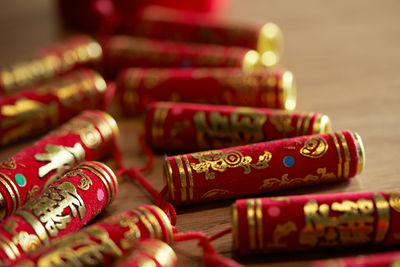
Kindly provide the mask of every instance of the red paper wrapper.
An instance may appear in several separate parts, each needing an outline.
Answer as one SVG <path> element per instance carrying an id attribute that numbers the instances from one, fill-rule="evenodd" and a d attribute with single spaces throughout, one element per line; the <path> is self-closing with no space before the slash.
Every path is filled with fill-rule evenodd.
<path id="1" fill-rule="evenodd" d="M 379 253 L 368 255 L 360 255 L 355 257 L 351 257 L 334 260 L 320 261 L 313 266 L 318 267 L 395 267 L 400 265 L 400 251 L 395 251 L 393 252 Z"/>
<path id="2" fill-rule="evenodd" d="M 13 215 L 4 220 L 0 225 L 0 261 L 16 259 L 28 252 L 33 251 L 41 245 L 49 245 L 52 240 L 62 236 L 76 231 L 86 224 L 104 209 L 116 196 L 118 183 L 114 173 L 105 165 L 101 163 L 88 161 L 81 164 L 76 168 L 66 174 L 38 197 L 33 199 L 26 204 Z"/>
<path id="3" fill-rule="evenodd" d="M 269 253 L 283 251 L 304 251 L 323 247 L 371 245 L 392 245 L 400 243 L 396 224 L 400 219 L 400 193 L 396 192 L 378 192 L 344 193 L 264 198 L 237 200 L 232 207 L 232 228 L 234 248 L 241 254 L 256 252 Z"/>
<path id="4" fill-rule="evenodd" d="M 329 117 L 318 113 L 304 113 L 238 106 L 225 106 L 162 102 L 152 102 L 146 111 L 144 134 L 147 145 L 155 151 L 195 151 L 228 147 L 284 138 L 328 132 L 331 128 Z"/>
<path id="5" fill-rule="evenodd" d="M 128 67 L 154 67 L 175 68 L 210 67 L 240 67 L 247 70 L 251 70 L 255 68 L 259 65 L 259 55 L 256 51 L 240 47 L 224 46 L 204 44 L 192 44 L 180 42 L 175 42 L 125 36 L 115 36 L 110 38 L 103 43 L 104 55 L 104 66 L 108 75 L 115 75 L 121 70 Z"/>
<path id="6" fill-rule="evenodd" d="M 361 139 L 358 134 L 347 131 L 328 133 L 260 143 L 249 145 L 166 157 L 164 163 L 164 176 L 169 192 L 169 200 L 177 205 L 209 201 L 253 194 L 320 183 L 345 180 L 354 176 L 362 171 L 365 155 Z"/>
<path id="7" fill-rule="evenodd" d="M 117 267 L 141 267 L 145 266 L 164 267 L 177 267 L 177 258 L 175 253 L 171 247 L 167 244 L 163 242 L 156 239 L 147 239 L 145 240 L 136 242 L 133 247 L 129 255 L 120 262 L 115 265 Z"/>
<path id="8" fill-rule="evenodd" d="M 241 46 L 256 50 L 261 54 L 261 61 L 266 66 L 273 66 L 279 61 L 280 53 L 282 49 L 282 33 L 278 26 L 274 23 L 254 24 L 238 23 L 223 21 L 217 17 L 202 13 L 198 13 L 173 9 L 157 6 L 149 6 L 142 9 L 136 16 L 131 18 L 131 24 L 121 28 L 122 32 L 144 37 L 187 42 L 192 42 L 216 44 L 230 46 Z"/>
<path id="9" fill-rule="evenodd" d="M 32 146 L 26 148 L 0 164 L 0 220 L 12 213 L 18 208 L 26 203 L 32 197 L 36 197 L 41 191 L 49 186 L 66 172 L 85 160 L 96 160 L 104 156 L 110 152 L 118 134 L 118 128 L 116 123 L 113 118 L 106 113 L 99 111 L 93 111 L 89 110 L 83 112 L 79 115 L 37 142 Z"/>
<path id="10" fill-rule="evenodd" d="M 39 249 L 13 262 L 6 262 L 6 266 L 52 266 L 56 264 L 62 266 L 74 263 L 74 266 L 108 266 L 116 262 L 117 259 L 127 254 L 138 241 L 149 238 L 158 239 L 167 243 L 172 242 L 172 227 L 167 217 L 163 211 L 155 206 L 143 205 L 137 208 L 110 218 L 103 222 L 97 223 L 87 227 L 75 233 L 63 237 L 54 242 L 50 245 Z"/>
<path id="11" fill-rule="evenodd" d="M 105 101 L 105 92 L 107 87 L 103 78 L 97 73 L 91 70 L 85 69 L 81 69 L 31 89 L 22 91 L 12 96 L 7 96 L 0 98 L 0 146 L 12 143 L 24 137 L 31 136 L 47 131 L 75 116 L 85 109 L 99 109 L 103 108 Z"/>
<path id="12" fill-rule="evenodd" d="M 98 43 L 88 36 L 78 35 L 52 46 L 44 49 L 40 51 L 35 59 L 7 67 L 0 70 L 0 94 L 13 92 L 23 87 L 31 86 L 41 81 L 54 77 L 58 74 L 64 73 L 76 68 L 86 66 L 92 66 L 96 63 L 98 63 L 102 56 L 102 48 Z"/>
<path id="13" fill-rule="evenodd" d="M 122 109 L 124 114 L 129 115 L 140 114 L 144 112 L 147 105 L 153 101 L 166 101 L 230 105 L 273 108 L 280 109 L 293 110 L 296 105 L 296 89 L 295 82 L 292 72 L 283 69 L 275 70 L 265 69 L 250 73 L 244 72 L 238 68 L 204 68 L 182 69 L 175 68 L 171 69 L 151 69 L 133 68 L 122 72 L 119 76 L 117 84 L 117 91 Z"/>

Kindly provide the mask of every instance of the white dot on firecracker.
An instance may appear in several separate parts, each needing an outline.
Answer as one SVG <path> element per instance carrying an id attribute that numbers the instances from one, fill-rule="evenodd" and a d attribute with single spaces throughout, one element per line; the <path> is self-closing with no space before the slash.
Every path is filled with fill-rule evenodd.
<path id="1" fill-rule="evenodd" d="M 104 191 L 102 189 L 98 189 L 97 192 L 97 198 L 100 202 L 101 201 L 104 199 Z"/>
<path id="2" fill-rule="evenodd" d="M 270 206 L 272 207 L 269 207 L 267 211 L 269 216 L 272 217 L 278 217 L 280 215 L 280 211 L 281 212 L 279 207 L 275 206 Z"/>

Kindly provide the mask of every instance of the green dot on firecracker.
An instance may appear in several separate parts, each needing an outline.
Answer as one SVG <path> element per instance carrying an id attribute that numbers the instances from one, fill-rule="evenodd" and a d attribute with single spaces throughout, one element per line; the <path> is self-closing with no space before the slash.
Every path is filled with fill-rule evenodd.
<path id="1" fill-rule="evenodd" d="M 27 182 L 25 176 L 21 174 L 17 173 L 19 174 L 16 174 L 14 178 L 15 178 L 16 183 L 21 187 L 24 187 L 25 186 Z"/>

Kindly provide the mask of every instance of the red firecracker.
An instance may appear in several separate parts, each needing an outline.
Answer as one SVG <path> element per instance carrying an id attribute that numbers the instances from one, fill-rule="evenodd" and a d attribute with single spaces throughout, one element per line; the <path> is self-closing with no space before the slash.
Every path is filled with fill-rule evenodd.
<path id="1" fill-rule="evenodd" d="M 266 192 L 321 183 L 346 180 L 353 177 L 363 169 L 364 157 L 364 149 L 359 135 L 348 131 L 330 133 L 297 137 L 230 148 L 193 153 L 166 157 L 164 163 L 164 179 L 168 188 L 169 200 L 177 205 L 202 202 Z"/>
<path id="2" fill-rule="evenodd" d="M 91 37 L 83 35 L 78 35 L 50 47 L 42 49 L 37 55 L 35 59 L 13 65 L 0 70 L 0 94 L 15 92 L 17 90 L 56 76 L 56 75 L 64 73 L 76 68 L 85 66 L 87 67 L 91 67 L 100 62 L 102 55 L 102 47 L 94 40 Z"/>
<path id="3" fill-rule="evenodd" d="M 331 129 L 329 117 L 318 113 L 303 113 L 269 109 L 232 106 L 226 106 L 165 102 L 153 102 L 148 107 L 146 114 L 144 128 L 144 134 L 147 145 L 155 151 L 175 152 L 196 151 L 242 145 L 259 142 L 305 135 L 325 133 Z"/>
<path id="4" fill-rule="evenodd" d="M 287 251 L 302 251 L 325 247 L 338 247 L 368 245 L 399 245 L 397 223 L 400 219 L 400 193 L 396 192 L 377 192 L 343 193 L 263 198 L 237 200 L 232 207 L 232 222 L 233 246 L 241 255 L 255 252 L 267 253 Z"/>
<path id="5" fill-rule="evenodd" d="M 24 137 L 32 136 L 49 130 L 75 116 L 85 109 L 102 109 L 105 103 L 105 94 L 107 86 L 103 78 L 97 73 L 88 69 L 81 69 L 33 88 L 19 92 L 14 95 L 0 98 L 0 146 L 12 143 Z"/>
<path id="6" fill-rule="evenodd" d="M 75 233 L 70 234 L 58 239 L 50 245 L 39 249 L 23 257 L 16 261 L 7 261 L 5 266 L 49 266 L 72 263 L 76 266 L 108 266 L 114 263 L 120 258 L 126 255 L 130 252 L 137 242 L 147 238 L 158 239 L 168 244 L 172 241 L 172 227 L 168 218 L 162 210 L 155 206 L 143 205 L 135 209 L 109 218 L 102 222 L 93 224 Z"/>
<path id="7" fill-rule="evenodd" d="M 250 71 L 259 65 L 259 53 L 254 50 L 241 47 L 224 46 L 205 44 L 193 44 L 178 42 L 123 36 L 114 36 L 103 42 L 104 56 L 104 60 L 103 65 L 107 74 L 112 76 L 117 74 L 121 70 L 128 67 L 149 67 L 178 68 L 209 67 L 239 67 Z"/>
<path id="8" fill-rule="evenodd" d="M 105 208 L 116 197 L 118 182 L 112 170 L 102 163 L 89 161 L 81 164 L 76 168 L 66 174 L 38 197 L 31 200 L 27 203 L 14 214 L 2 221 L 0 225 L 0 261 L 13 260 L 18 258 L 29 252 L 33 251 L 42 245 L 49 245 L 51 241 L 57 238 L 76 231 L 85 225 Z M 19 183 L 24 179 L 20 176 L 16 176 Z"/>
<path id="9" fill-rule="evenodd" d="M 339 259 L 322 261 L 317 262 L 313 267 L 394 267 L 399 266 L 400 262 L 400 251 L 389 252 L 379 253 L 367 255 L 359 255 L 355 257 L 348 257 Z"/>
<path id="10" fill-rule="evenodd" d="M 143 37 L 178 41 L 216 44 L 230 46 L 241 46 L 256 50 L 261 54 L 261 61 L 266 66 L 274 66 L 279 60 L 280 52 L 282 49 L 282 32 L 276 24 L 272 23 L 256 24 L 236 23 L 224 21 L 217 17 L 208 14 L 185 11 L 158 6 L 149 6 L 143 8 L 136 16 L 131 17 L 131 23 L 121 28 L 121 32 Z"/>
<path id="11" fill-rule="evenodd" d="M 144 239 L 146 240 L 136 242 L 133 247 L 130 253 L 122 260 L 115 265 L 117 267 L 142 267 L 146 266 L 163 267 L 177 267 L 177 258 L 175 253 L 171 247 L 167 244 L 159 240 L 155 239 Z"/>
<path id="12" fill-rule="evenodd" d="M 110 153 L 118 134 L 118 128 L 114 119 L 106 113 L 99 111 L 95 111 L 87 110 L 38 141 L 32 146 L 28 147 L 1 163 L 0 164 L 0 219 L 10 215 L 18 208 L 24 205 L 30 198 L 35 197 L 43 190 L 52 184 L 66 172 L 85 160 L 96 160 Z"/>
<path id="13" fill-rule="evenodd" d="M 245 72 L 238 68 L 204 68 L 182 69 L 178 68 L 168 69 L 158 69 L 132 68 L 122 72 L 119 76 L 117 84 L 117 92 L 123 112 L 127 115 L 141 114 L 145 111 L 146 105 L 153 101 L 166 101 L 231 105 L 258 107 L 292 110 L 296 107 L 296 90 L 295 81 L 293 75 L 290 71 L 282 69 L 275 70 L 267 69 L 263 69 L 251 72 Z"/>

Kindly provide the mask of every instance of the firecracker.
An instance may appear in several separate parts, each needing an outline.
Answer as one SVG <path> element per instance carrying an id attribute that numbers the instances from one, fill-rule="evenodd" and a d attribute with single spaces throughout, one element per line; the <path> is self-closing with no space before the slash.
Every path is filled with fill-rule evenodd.
<path id="1" fill-rule="evenodd" d="M 164 164 L 164 178 L 168 193 L 168 199 L 176 205 L 204 202 L 280 190 L 288 188 L 301 187 L 330 182 L 346 181 L 362 171 L 365 160 L 365 152 L 360 136 L 356 133 L 347 130 L 337 132 L 297 137 L 281 140 L 257 143 L 248 145 L 165 157 Z"/>
<path id="2" fill-rule="evenodd" d="M 261 108 L 255 108 L 240 106 L 226 106 L 171 102 L 152 102 L 147 109 L 144 124 L 144 137 L 148 146 L 154 151 L 169 152 L 189 152 L 230 147 L 297 136 L 326 133 L 331 129 L 330 119 L 325 115 L 312 112 L 307 113 Z"/>
<path id="3" fill-rule="evenodd" d="M 0 163 L 0 220 L 15 212 L 18 208 L 22 206 L 30 199 L 35 197 L 58 179 L 65 173 L 85 160 L 96 160 L 101 158 L 106 155 L 111 153 L 118 135 L 118 128 L 114 119 L 105 112 L 92 110 L 88 110 L 83 112 L 36 142 L 35 144 L 26 148 L 4 161 Z"/>
<path id="4" fill-rule="evenodd" d="M 86 224 L 102 211 L 116 196 L 118 183 L 116 177 L 111 169 L 102 163 L 91 161 L 86 161 L 67 173 L 60 179 L 44 191 L 36 198 L 32 199 L 12 215 L 4 220 L 0 224 L 0 261 L 10 260 L 14 260 L 29 252 L 33 251 L 42 245 L 48 245 L 55 239 L 78 230 Z"/>

